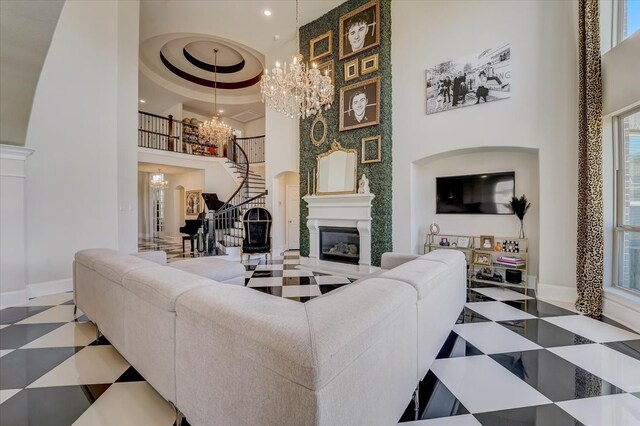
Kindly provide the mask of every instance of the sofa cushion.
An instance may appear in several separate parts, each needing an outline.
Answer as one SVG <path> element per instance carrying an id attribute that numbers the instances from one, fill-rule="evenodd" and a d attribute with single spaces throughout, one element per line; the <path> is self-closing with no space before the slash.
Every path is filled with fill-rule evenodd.
<path id="1" fill-rule="evenodd" d="M 294 382 L 308 387 L 314 380 L 313 358 L 309 334 L 309 328 L 304 304 L 291 300 L 277 297 L 244 287 L 222 284 L 218 286 L 201 288 L 189 292 L 180 297 L 176 304 L 177 322 L 192 328 L 206 330 L 208 341 L 223 342 L 232 355 L 245 358 Z"/>
<path id="2" fill-rule="evenodd" d="M 380 278 L 384 278 L 393 280 L 397 280 L 408 284 L 414 287 L 418 293 L 418 299 L 424 298 L 439 281 L 443 278 L 445 274 L 449 273 L 449 269 L 446 264 L 438 261 L 433 261 L 419 258 L 415 260 L 405 263 L 393 269 L 387 271 L 380 275 Z"/>
<path id="3" fill-rule="evenodd" d="M 245 268 L 240 262 L 233 262 L 221 259 L 217 259 L 212 257 L 202 257 L 198 258 L 178 261 L 170 263 L 168 266 L 217 281 L 222 282 L 245 275 Z"/>
<path id="4" fill-rule="evenodd" d="M 174 268 L 162 266 L 156 266 L 158 267 L 139 269 L 125 275 L 122 280 L 124 287 L 141 298 L 158 307 L 167 311 L 175 311 L 175 304 L 178 297 L 188 291 L 200 287 L 220 284 L 209 279 L 185 272 Z"/>
<path id="5" fill-rule="evenodd" d="M 302 384 L 312 389 L 321 389 L 342 371 L 354 362 L 388 332 L 389 321 L 395 314 L 414 311 L 413 318 L 415 318 L 416 300 L 417 296 L 415 290 L 403 283 L 381 278 L 370 278 L 356 284 L 346 285 L 341 292 L 331 292 L 325 297 L 315 298 L 304 304 L 306 309 L 317 368 L 314 382 Z"/>
<path id="6" fill-rule="evenodd" d="M 101 275 L 117 284 L 122 285 L 122 280 L 125 275 L 136 270 L 147 268 L 159 267 L 158 264 L 149 260 L 139 258 L 134 256 L 118 254 L 119 255 L 111 256 L 94 261 L 94 270 Z"/>
<path id="7" fill-rule="evenodd" d="M 75 261 L 91 269 L 94 269 L 94 264 L 97 260 L 101 260 L 109 257 L 121 255 L 118 251 L 111 249 L 99 248 L 94 249 L 86 249 L 76 252 L 75 257 Z"/>

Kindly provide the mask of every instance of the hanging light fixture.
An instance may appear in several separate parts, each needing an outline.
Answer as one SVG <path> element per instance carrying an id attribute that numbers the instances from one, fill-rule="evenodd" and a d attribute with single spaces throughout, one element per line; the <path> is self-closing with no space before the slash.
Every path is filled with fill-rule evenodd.
<path id="1" fill-rule="evenodd" d="M 167 182 L 164 178 L 164 174 L 158 169 L 158 173 L 155 173 L 151 176 L 150 183 L 151 188 L 156 189 L 166 189 L 168 185 L 168 180 Z"/>
<path id="2" fill-rule="evenodd" d="M 299 117 L 306 118 L 321 112 L 321 108 L 329 109 L 334 99 L 334 87 L 327 71 L 323 76 L 315 63 L 310 67 L 303 63 L 303 58 L 299 50 L 299 34 L 298 11 L 299 2 L 296 0 L 296 38 L 297 54 L 293 56 L 291 63 L 287 70 L 287 62 L 282 69 L 277 61 L 276 67 L 272 69 L 271 73 L 266 69 L 261 79 L 260 86 L 263 102 L 271 108 L 292 118 Z"/>
<path id="3" fill-rule="evenodd" d="M 214 49 L 214 115 L 212 119 L 200 124 L 199 126 L 200 134 L 205 141 L 206 144 L 216 147 L 223 147 L 229 140 L 232 136 L 233 132 L 232 128 L 222 121 L 218 115 L 217 100 L 217 57 L 218 49 Z"/>

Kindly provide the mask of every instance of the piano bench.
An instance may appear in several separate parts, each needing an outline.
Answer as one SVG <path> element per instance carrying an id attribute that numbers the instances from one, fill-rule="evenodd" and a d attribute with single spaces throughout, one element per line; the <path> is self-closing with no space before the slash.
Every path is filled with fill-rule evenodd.
<path id="1" fill-rule="evenodd" d="M 197 235 L 190 236 L 188 235 L 182 237 L 182 251 L 184 254 L 185 250 L 185 241 L 188 240 L 190 241 L 190 250 L 192 254 L 194 251 L 194 241 L 197 236 Z"/>

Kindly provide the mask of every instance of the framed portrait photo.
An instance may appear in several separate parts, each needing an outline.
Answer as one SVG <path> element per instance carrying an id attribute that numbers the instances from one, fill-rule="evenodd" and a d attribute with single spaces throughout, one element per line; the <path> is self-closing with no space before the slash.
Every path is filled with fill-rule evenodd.
<path id="1" fill-rule="evenodd" d="M 339 130 L 343 131 L 375 125 L 379 124 L 380 98 L 380 78 L 376 77 L 364 81 L 347 86 L 340 87 L 340 123 Z"/>
<path id="2" fill-rule="evenodd" d="M 354 59 L 345 63 L 344 64 L 344 79 L 345 81 L 349 81 L 354 79 L 358 77 L 358 59 Z"/>
<path id="3" fill-rule="evenodd" d="M 340 17 L 339 32 L 339 59 L 343 59 L 373 47 L 379 45 L 380 41 L 380 12 L 378 0 L 373 0 Z"/>
<path id="4" fill-rule="evenodd" d="M 377 135 L 379 136 L 375 136 L 362 139 L 362 145 L 361 164 L 373 163 L 381 162 L 381 136 Z"/>
<path id="5" fill-rule="evenodd" d="M 335 76 L 334 65 L 334 61 L 333 59 L 322 63 L 318 65 L 318 69 L 320 70 L 321 75 L 326 75 L 330 77 L 332 85 L 335 87 Z"/>
<path id="6" fill-rule="evenodd" d="M 366 74 L 374 72 L 378 70 L 378 54 L 376 54 L 366 57 L 361 60 L 360 73 L 362 75 L 366 75 Z"/>
<path id="7" fill-rule="evenodd" d="M 323 58 L 332 54 L 332 32 L 331 30 L 323 34 L 310 40 L 310 62 Z"/>
<path id="8" fill-rule="evenodd" d="M 186 191 L 185 196 L 185 214 L 188 216 L 193 216 L 197 215 L 203 211 L 202 190 L 193 190 L 191 191 Z"/>

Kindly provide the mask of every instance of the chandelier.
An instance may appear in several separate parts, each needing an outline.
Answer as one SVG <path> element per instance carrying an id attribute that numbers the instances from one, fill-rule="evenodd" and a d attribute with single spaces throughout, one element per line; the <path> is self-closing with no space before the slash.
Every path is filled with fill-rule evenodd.
<path id="1" fill-rule="evenodd" d="M 160 172 L 160 169 L 158 169 L 158 173 L 155 173 L 151 176 L 150 183 L 151 188 L 156 189 L 166 189 L 168 185 L 168 180 L 167 182 L 164 178 L 164 174 Z"/>
<path id="2" fill-rule="evenodd" d="M 322 108 L 329 109 L 334 99 L 334 87 L 331 82 L 331 78 L 326 71 L 323 76 L 315 63 L 310 67 L 303 63 L 303 58 L 299 51 L 298 0 L 296 0 L 296 38 L 297 54 L 293 56 L 291 63 L 287 70 L 287 62 L 282 69 L 278 61 L 270 74 L 267 68 L 261 79 L 260 86 L 263 102 L 271 108 L 292 118 L 298 117 L 307 118 L 320 112 Z"/>
<path id="3" fill-rule="evenodd" d="M 223 122 L 217 114 L 218 111 L 217 106 L 217 57 L 218 49 L 214 49 L 214 115 L 212 119 L 200 124 L 199 127 L 199 132 L 206 144 L 218 147 L 223 147 L 232 136 L 233 129 Z"/>

